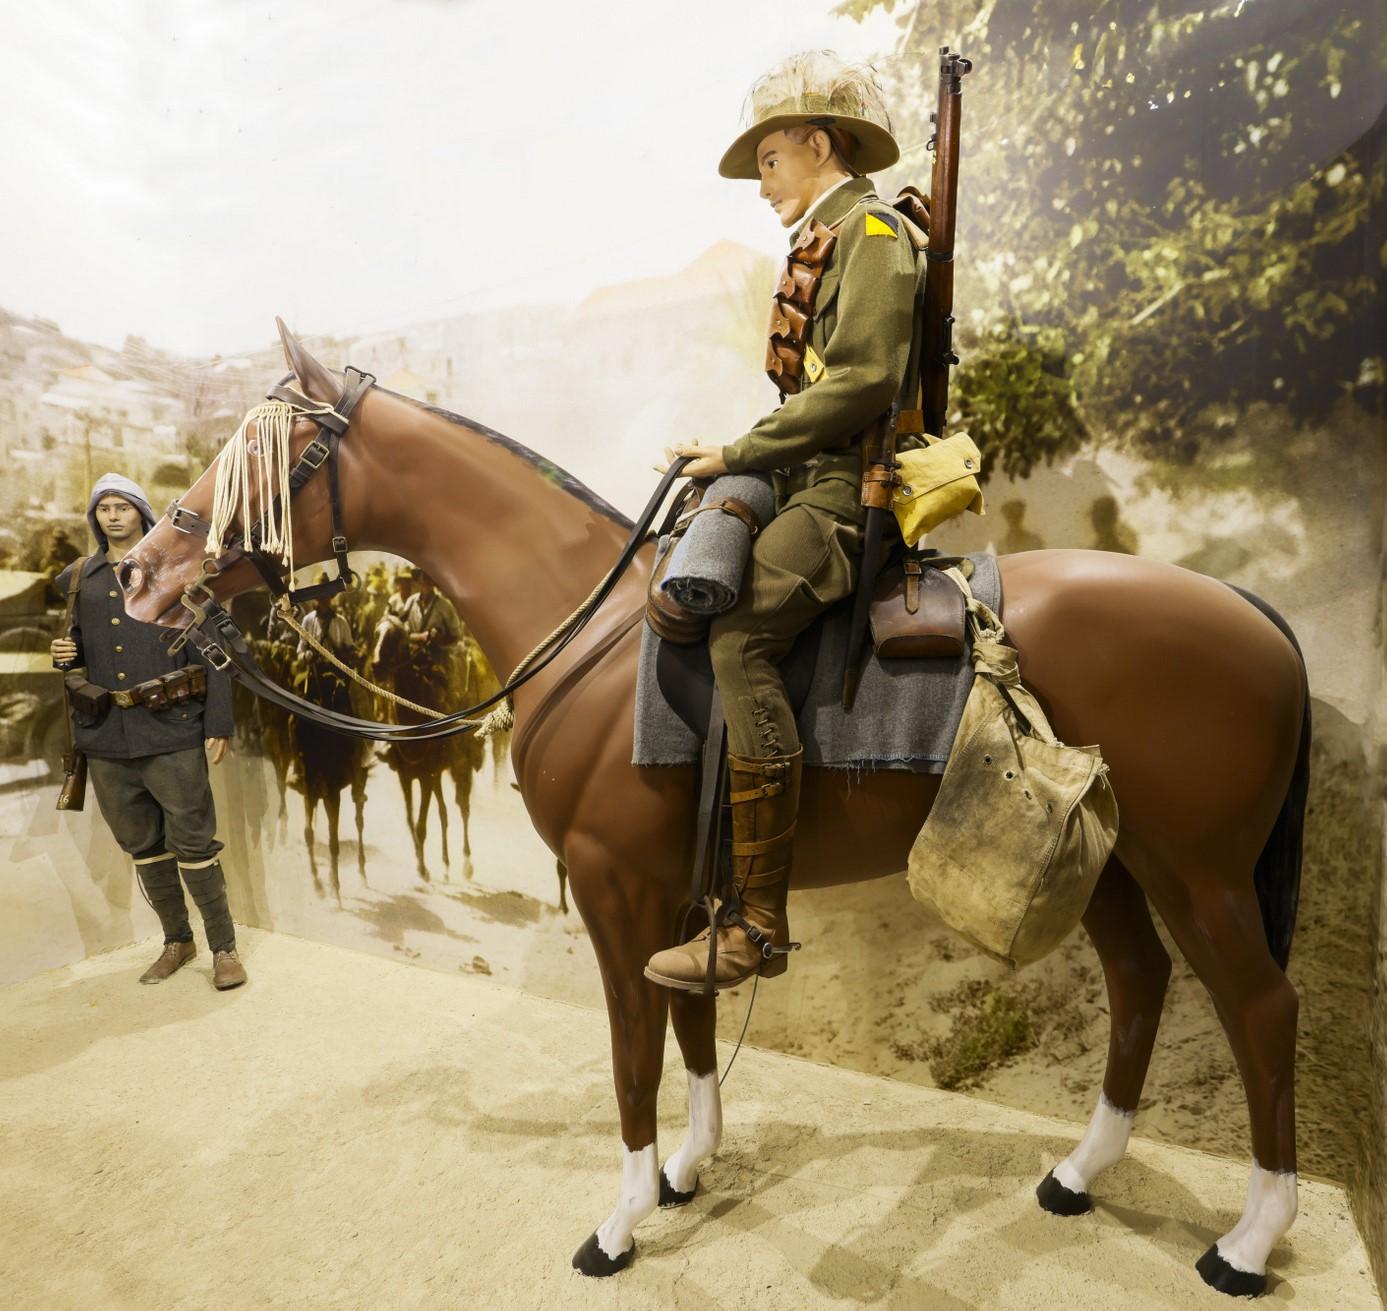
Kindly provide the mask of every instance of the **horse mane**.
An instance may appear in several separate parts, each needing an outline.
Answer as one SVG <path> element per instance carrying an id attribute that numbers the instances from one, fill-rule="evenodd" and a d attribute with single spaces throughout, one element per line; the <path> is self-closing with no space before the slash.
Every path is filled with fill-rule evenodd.
<path id="1" fill-rule="evenodd" d="M 633 525 L 632 521 L 584 483 L 566 470 L 518 441 L 474 420 L 447 410 L 392 391 L 377 384 L 378 389 L 385 393 L 476 434 L 502 447 L 531 464 L 543 478 L 578 499 L 598 513 L 627 529 Z"/>

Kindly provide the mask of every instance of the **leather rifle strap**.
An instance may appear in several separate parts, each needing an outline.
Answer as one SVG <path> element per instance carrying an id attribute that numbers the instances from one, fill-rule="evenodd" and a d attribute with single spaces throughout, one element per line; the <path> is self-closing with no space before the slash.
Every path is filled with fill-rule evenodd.
<path id="1" fill-rule="evenodd" d="M 698 800 L 696 839 L 691 884 L 691 906 L 696 906 L 712 894 L 717 885 L 718 848 L 720 809 L 726 760 L 726 728 L 722 699 L 715 685 L 711 701 L 709 721 L 704 741 Z"/>
<path id="2" fill-rule="evenodd" d="M 91 556 L 81 556 L 74 562 L 67 589 L 63 627 L 64 635 L 70 639 L 72 623 L 83 571 Z M 70 696 L 64 675 L 63 682 L 63 717 L 65 748 L 63 765 L 65 772 L 71 767 L 75 767 L 76 752 Z"/>

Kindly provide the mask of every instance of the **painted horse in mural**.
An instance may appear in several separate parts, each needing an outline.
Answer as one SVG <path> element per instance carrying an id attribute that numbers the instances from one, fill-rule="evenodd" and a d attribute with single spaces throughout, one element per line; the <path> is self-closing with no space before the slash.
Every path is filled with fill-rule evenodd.
<path id="1" fill-rule="evenodd" d="M 1305 668 L 1293 635 L 1271 608 L 1219 581 L 1163 563 L 1091 550 L 1041 550 L 1000 557 L 1005 625 L 1021 656 L 1022 672 L 1063 741 L 1101 744 L 1121 809 L 1121 834 L 1083 918 L 1107 981 L 1112 1031 L 1101 1095 L 1079 1145 L 1038 1184 L 1039 1204 L 1059 1215 L 1088 1210 L 1093 1180 L 1123 1157 L 1145 1079 L 1172 966 L 1151 918 L 1153 906 L 1212 997 L 1246 1088 L 1254 1158 L 1244 1214 L 1196 1263 L 1205 1281 L 1230 1294 L 1263 1292 L 1267 1256 L 1296 1216 L 1294 1069 L 1298 995 L 1284 972 L 1295 918 L 1308 761 L 1309 707 Z M 641 973 L 651 953 L 674 943 L 696 840 L 693 767 L 641 768 L 631 765 L 639 622 L 655 549 L 649 542 L 592 620 L 556 660 L 514 694 L 513 769 L 534 827 L 565 867 L 605 982 L 623 1147 L 618 1204 L 573 1257 L 585 1274 L 613 1274 L 632 1260 L 635 1227 L 658 1206 L 688 1202 L 723 1129 L 715 1050 L 715 999 L 654 986 Z M 354 548 L 387 551 L 422 565 L 451 599 L 495 670 L 509 670 L 584 599 L 615 561 L 632 525 L 618 512 L 552 463 L 477 423 L 372 387 L 361 395 L 340 445 L 340 517 Z M 796 889 L 899 875 L 938 788 L 939 776 L 807 770 L 795 858 Z M 189 621 L 179 595 L 199 574 L 204 542 L 163 519 L 122 565 L 126 608 L 137 618 L 177 627 Z M 688 1132 L 660 1166 L 655 1109 L 668 1018 L 689 1075 Z M 329 490 L 321 476 L 305 483 L 294 500 L 293 551 L 299 561 L 329 558 Z M 288 362 L 311 405 L 332 406 L 344 387 L 281 327 Z M 251 564 L 241 559 L 209 582 L 219 601 L 261 584 Z M 181 500 L 192 512 L 211 516 L 215 463 Z M 307 448 L 316 428 L 305 416 L 294 421 L 290 455 Z"/>
<path id="2" fill-rule="evenodd" d="M 431 803 L 436 803 L 440 832 L 442 858 L 445 868 L 449 866 L 448 819 L 443 790 L 443 778 L 459 751 L 459 741 L 446 738 L 420 742 L 394 742 L 387 749 L 387 760 L 400 781 L 420 879 L 426 883 L 431 879 L 426 860 L 428 821 Z M 395 694 L 429 708 L 443 708 L 449 700 L 448 680 L 443 671 L 421 665 L 417 652 L 410 647 L 404 621 L 390 613 L 378 622 L 367 675 L 374 681 L 388 685 Z M 426 718 L 418 712 L 380 697 L 379 705 L 390 723 L 420 723 Z M 419 803 L 416 817 L 414 793 L 417 784 Z"/>

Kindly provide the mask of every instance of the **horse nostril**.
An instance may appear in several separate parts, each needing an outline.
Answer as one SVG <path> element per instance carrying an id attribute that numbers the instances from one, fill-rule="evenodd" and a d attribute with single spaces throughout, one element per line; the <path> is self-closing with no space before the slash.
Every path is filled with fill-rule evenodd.
<path id="1" fill-rule="evenodd" d="M 117 580 L 124 592 L 128 595 L 139 589 L 142 578 L 142 570 L 137 561 L 127 559 L 120 562 L 116 569 Z"/>

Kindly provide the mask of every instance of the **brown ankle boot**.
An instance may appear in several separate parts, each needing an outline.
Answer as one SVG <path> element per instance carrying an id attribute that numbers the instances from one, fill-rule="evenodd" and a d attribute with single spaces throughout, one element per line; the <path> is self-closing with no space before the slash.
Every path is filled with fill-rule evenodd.
<path id="1" fill-rule="evenodd" d="M 139 978 L 141 984 L 157 984 L 168 978 L 196 955 L 196 948 L 193 941 L 166 943 L 159 957 Z"/>
<path id="2" fill-rule="evenodd" d="M 243 985 L 247 980 L 247 974 L 238 956 L 235 947 L 225 950 L 219 950 L 214 953 L 214 962 L 213 983 L 216 990 L 227 990 Z"/>
<path id="3" fill-rule="evenodd" d="M 770 978 L 786 971 L 788 952 L 800 946 L 789 941 L 786 912 L 792 849 L 798 809 L 803 752 L 801 747 L 793 755 L 767 758 L 744 758 L 728 752 L 732 814 L 732 896 L 723 901 L 717 912 L 715 954 L 711 982 L 713 990 L 733 987 L 757 973 Z M 648 979 L 665 986 L 698 993 L 708 992 L 711 933 L 707 928 L 689 943 L 654 954 L 643 971 Z"/>

